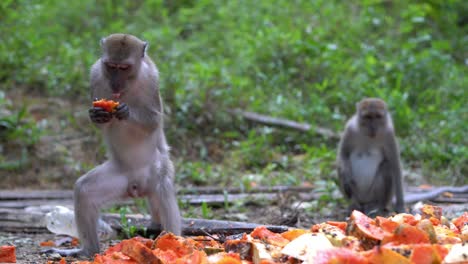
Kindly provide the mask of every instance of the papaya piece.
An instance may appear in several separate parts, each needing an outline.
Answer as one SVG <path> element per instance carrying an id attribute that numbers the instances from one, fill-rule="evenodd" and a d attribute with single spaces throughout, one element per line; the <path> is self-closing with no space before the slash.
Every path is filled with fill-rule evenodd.
<path id="1" fill-rule="evenodd" d="M 13 245 L 3 245 L 5 246 L 0 246 L 0 262 L 3 263 L 16 263 L 16 247 Z"/>
<path id="2" fill-rule="evenodd" d="M 462 237 L 449 228 L 445 226 L 440 225 L 434 227 L 436 236 L 437 236 L 437 243 L 444 244 L 451 244 L 462 243 Z"/>
<path id="3" fill-rule="evenodd" d="M 464 227 L 467 226 L 468 226 L 468 212 L 464 212 L 461 216 L 453 220 L 452 221 L 452 222 L 458 229 L 461 232 Z"/>
<path id="4" fill-rule="evenodd" d="M 134 260 L 130 259 L 119 259 L 118 254 L 117 254 L 112 256 L 104 255 L 96 255 L 93 262 L 91 263 L 96 264 L 140 264 Z M 80 264 L 82 263 L 80 262 L 79 262 Z"/>
<path id="5" fill-rule="evenodd" d="M 353 236 L 345 236 L 341 241 L 341 247 L 356 251 L 358 251 L 358 252 L 363 250 L 363 248 L 361 244 L 361 240 L 360 242 L 359 239 Z"/>
<path id="6" fill-rule="evenodd" d="M 154 244 L 154 240 L 152 239 L 146 238 L 139 236 L 131 238 L 131 240 L 140 242 L 141 243 L 147 247 L 151 249 L 153 249 Z"/>
<path id="7" fill-rule="evenodd" d="M 403 244 L 411 244 L 426 243 L 430 243 L 429 235 L 425 232 L 416 227 L 406 224 L 402 224 L 391 234 L 385 236 L 382 240 L 382 244 L 392 243 L 396 245 Z"/>
<path id="8" fill-rule="evenodd" d="M 191 238 L 195 243 L 196 247 L 200 249 L 209 248 L 221 248 L 222 246 L 219 242 L 210 237 L 206 236 L 198 236 L 194 237 L 191 237 Z"/>
<path id="9" fill-rule="evenodd" d="M 338 264 L 342 263 L 351 264 L 365 264 L 369 263 L 367 259 L 363 256 L 357 252 L 348 249 L 342 248 L 338 248 L 334 248 L 321 250 L 317 251 L 317 255 L 312 258 L 307 260 L 307 263 L 324 264 Z"/>
<path id="10" fill-rule="evenodd" d="M 217 264 L 242 264 L 241 260 L 230 256 L 226 256 L 219 260 L 220 261 L 214 262 Z"/>
<path id="11" fill-rule="evenodd" d="M 93 106 L 102 108 L 107 112 L 112 113 L 116 111 L 116 108 L 119 104 L 120 103 L 112 100 L 101 99 L 99 100 L 93 101 Z"/>
<path id="12" fill-rule="evenodd" d="M 160 259 L 156 256 L 153 254 L 152 250 L 139 241 L 135 240 L 124 240 L 121 242 L 122 246 L 122 253 L 123 253 L 139 263 L 157 264 L 161 264 L 162 263 Z"/>
<path id="13" fill-rule="evenodd" d="M 412 253 L 410 257 L 411 262 L 415 264 L 436 263 L 441 263 L 442 261 L 448 253 L 448 249 L 440 245 L 434 244 L 435 245 L 429 244 L 415 244 L 413 245 L 412 246 Z"/>
<path id="14" fill-rule="evenodd" d="M 43 247 L 54 247 L 56 246 L 55 242 L 51 240 L 47 240 L 47 241 L 40 242 L 40 246 Z"/>
<path id="15" fill-rule="evenodd" d="M 269 230 L 264 226 L 258 226 L 260 227 L 256 227 L 251 233 L 250 236 L 254 238 L 259 239 L 268 243 L 272 245 L 283 247 L 290 242 L 279 234 L 272 232 Z"/>
<path id="16" fill-rule="evenodd" d="M 418 214 L 418 217 L 415 216 L 410 214 L 405 213 L 401 213 L 391 217 L 390 220 L 398 223 L 401 224 L 405 223 L 413 226 L 417 225 L 419 222 L 421 217 Z"/>
<path id="17" fill-rule="evenodd" d="M 121 252 L 122 250 L 122 243 L 119 243 L 115 245 L 108 248 L 103 254 L 104 255 L 111 255 L 115 252 Z"/>
<path id="18" fill-rule="evenodd" d="M 177 259 L 176 258 L 175 264 L 206 264 L 207 262 L 207 256 L 205 252 L 204 251 L 194 250 L 194 251 L 184 256 Z"/>
<path id="19" fill-rule="evenodd" d="M 193 252 L 196 248 L 196 244 L 193 240 L 189 239 L 185 239 L 181 237 L 176 236 L 172 233 L 168 233 L 158 238 L 155 243 L 155 248 L 159 248 L 161 250 L 172 250 L 178 257 L 182 257 Z"/>
<path id="20" fill-rule="evenodd" d="M 448 253 L 443 259 L 443 263 L 446 264 L 464 264 L 468 263 L 468 253 L 467 255 L 468 249 L 468 243 L 463 243 L 452 245 Z"/>
<path id="21" fill-rule="evenodd" d="M 433 244 L 432 247 L 434 248 L 435 254 L 439 257 L 437 258 L 442 260 L 448 255 L 449 251 L 449 248 L 446 246 L 438 244 Z"/>
<path id="22" fill-rule="evenodd" d="M 412 253 L 410 257 L 411 262 L 415 264 L 435 263 L 439 263 L 442 261 L 439 259 L 437 259 L 437 255 L 435 254 L 434 250 L 430 244 L 414 244 L 413 247 Z"/>
<path id="23" fill-rule="evenodd" d="M 417 229 L 418 227 L 421 231 L 422 230 L 427 233 L 430 241 L 433 244 L 438 242 L 436 232 L 433 225 L 431 221 L 427 219 L 422 219 L 417 225 Z"/>
<path id="24" fill-rule="evenodd" d="M 110 257 L 115 260 L 120 260 L 131 261 L 131 260 L 133 261 L 130 257 L 126 255 L 122 252 L 113 252 L 112 254 L 108 255 Z"/>
<path id="25" fill-rule="evenodd" d="M 441 220 L 442 214 L 442 208 L 438 206 L 426 204 L 424 204 L 421 209 L 422 215 L 422 217 L 427 219 L 431 217 Z"/>
<path id="26" fill-rule="evenodd" d="M 335 246 L 340 247 L 345 245 L 344 244 L 345 240 L 350 241 L 343 230 L 342 229 L 338 227 L 324 222 L 325 223 L 316 224 L 311 227 L 312 232 L 324 234 L 329 241 Z M 350 247 L 346 246 L 345 247 L 349 248 Z"/>
<path id="27" fill-rule="evenodd" d="M 389 233 L 393 233 L 398 227 L 400 224 L 390 219 L 384 217 L 378 216 L 377 216 L 375 220 L 376 220 L 376 224 L 384 230 Z"/>
<path id="28" fill-rule="evenodd" d="M 464 242 L 468 242 L 468 224 L 466 225 L 461 229 L 460 234 L 459 236 L 462 241 Z"/>
<path id="29" fill-rule="evenodd" d="M 333 248 L 333 245 L 323 233 L 306 233 L 292 241 L 281 250 L 282 254 L 302 261 L 306 261 L 309 259 L 314 259 L 318 251 L 325 249 Z"/>
<path id="30" fill-rule="evenodd" d="M 242 264 L 239 254 L 235 253 L 231 253 L 219 252 L 221 253 L 214 254 L 210 256 L 208 256 L 208 263 L 219 264 Z"/>
<path id="31" fill-rule="evenodd" d="M 163 263 L 175 263 L 175 261 L 179 258 L 173 250 L 162 250 L 158 248 L 157 248 L 152 251 L 154 255 L 158 257 L 161 261 Z"/>
<path id="32" fill-rule="evenodd" d="M 341 221 L 327 221 L 326 223 L 330 225 L 335 226 L 342 230 L 344 232 L 346 232 L 347 226 L 347 222 Z"/>
<path id="33" fill-rule="evenodd" d="M 252 242 L 247 240 L 245 234 L 242 239 L 238 240 L 228 240 L 224 242 L 224 248 L 226 252 L 231 253 L 235 253 L 239 254 L 240 258 L 243 260 L 252 261 L 253 257 L 253 246 Z"/>
<path id="34" fill-rule="evenodd" d="M 282 233 L 281 234 L 282 237 L 290 241 L 291 241 L 304 234 L 308 232 L 307 230 L 301 229 L 292 229 L 287 231 L 286 231 Z"/>
<path id="35" fill-rule="evenodd" d="M 350 220 L 350 224 L 348 229 L 349 235 L 353 235 L 360 239 L 362 247 L 365 249 L 370 249 L 379 243 L 382 239 L 390 234 L 377 225 L 375 221 L 364 214 L 360 211 L 354 210 L 351 215 Z"/>
<path id="36" fill-rule="evenodd" d="M 260 242 L 253 242 L 253 254 L 252 259 L 253 263 L 273 263 L 277 260 L 282 256 L 281 251 L 281 247 L 276 246 L 267 244 L 268 243 Z"/>
<path id="37" fill-rule="evenodd" d="M 200 250 L 202 250 L 208 255 L 210 255 L 224 251 L 224 249 L 220 243 L 212 238 L 207 236 L 198 236 L 194 237 L 190 237 L 194 242 L 196 248 Z"/>
<path id="38" fill-rule="evenodd" d="M 426 204 L 425 203 L 421 209 L 422 214 L 421 215 L 423 219 L 428 219 L 434 224 L 432 225 L 437 225 L 441 224 L 442 211 L 442 207 Z"/>
<path id="39" fill-rule="evenodd" d="M 373 249 L 364 253 L 364 255 L 368 257 L 367 258 L 368 263 L 375 264 L 388 263 L 409 264 L 412 262 L 409 259 L 387 247 L 374 247 Z"/>

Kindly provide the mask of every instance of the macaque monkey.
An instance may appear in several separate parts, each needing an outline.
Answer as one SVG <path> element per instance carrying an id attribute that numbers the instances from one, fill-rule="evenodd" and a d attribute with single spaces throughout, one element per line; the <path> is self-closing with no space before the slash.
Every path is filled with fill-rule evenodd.
<path id="1" fill-rule="evenodd" d="M 146 53 L 147 43 L 132 35 L 120 34 L 113 34 L 101 40 L 102 56 L 92 67 L 90 80 L 92 99 L 99 98 L 112 99 L 120 103 L 113 114 L 98 107 L 92 107 L 89 111 L 90 120 L 101 128 L 106 145 L 109 159 L 78 179 L 74 188 L 74 202 L 75 218 L 82 248 L 76 249 L 51 249 L 62 255 L 77 255 L 92 256 L 100 250 L 97 228 L 100 207 L 123 198 L 136 197 L 146 197 L 152 219 L 155 223 L 160 223 L 164 229 L 177 235 L 181 235 L 181 219 L 174 187 L 174 168 L 170 159 L 169 150 L 163 129 L 163 108 L 159 90 L 159 73 L 154 63 Z"/>
<path id="2" fill-rule="evenodd" d="M 347 123 L 339 145 L 337 158 L 338 174 L 340 182 L 340 187 L 345 197 L 351 200 L 350 210 L 356 209 L 371 215 L 388 213 L 394 194 L 397 198 L 393 211 L 404 212 L 404 204 L 401 169 L 398 144 L 396 138 L 392 120 L 386 104 L 383 100 L 375 98 L 367 98 L 357 103 L 357 111 Z"/>

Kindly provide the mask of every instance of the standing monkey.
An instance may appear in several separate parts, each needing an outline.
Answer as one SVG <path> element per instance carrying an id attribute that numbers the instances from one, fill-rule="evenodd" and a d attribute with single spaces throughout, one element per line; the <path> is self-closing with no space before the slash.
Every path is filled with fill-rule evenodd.
<path id="1" fill-rule="evenodd" d="M 100 208 L 105 204 L 122 198 L 135 197 L 147 197 L 152 220 L 161 224 L 164 229 L 177 235 L 181 235 L 181 218 L 175 194 L 174 183 L 174 169 L 169 154 L 169 150 L 163 129 L 163 113 L 162 100 L 159 93 L 159 74 L 155 65 L 146 53 L 147 43 L 131 35 L 121 34 L 113 34 L 101 40 L 102 56 L 91 68 L 91 98 L 103 98 L 116 100 L 120 103 L 115 112 L 110 113 L 99 107 L 89 109 L 90 119 L 101 128 L 106 145 L 109 159 L 78 179 L 74 188 L 74 202 L 75 218 L 82 247 L 78 249 L 60 250 L 62 249 L 51 249 L 63 255 L 80 255 L 91 256 L 99 252 L 99 243 L 97 231 L 97 224 Z"/>
<path id="2" fill-rule="evenodd" d="M 347 122 L 346 127 L 339 144 L 337 162 L 341 190 L 347 199 L 351 200 L 351 209 L 357 209 L 367 214 L 386 213 L 392 201 L 392 196 L 396 196 L 395 212 L 404 212 L 404 204 L 399 150 L 391 117 L 386 104 L 383 100 L 375 98 L 367 98 L 357 103 L 357 110 L 353 117 Z"/>

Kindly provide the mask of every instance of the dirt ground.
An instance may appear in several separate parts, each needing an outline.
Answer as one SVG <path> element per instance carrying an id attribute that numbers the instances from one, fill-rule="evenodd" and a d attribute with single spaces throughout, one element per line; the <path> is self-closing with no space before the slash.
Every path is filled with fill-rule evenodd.
<path id="1" fill-rule="evenodd" d="M 47 263 L 47 261 L 51 261 L 53 263 L 58 263 L 62 257 L 56 254 L 50 254 L 42 253 L 43 250 L 47 249 L 47 247 L 41 247 L 39 243 L 52 240 L 53 241 L 57 241 L 61 239 L 65 239 L 65 237 L 57 236 L 51 233 L 12 233 L 0 232 L 0 245 L 12 244 L 16 246 L 17 263 L 23 263 L 27 264 L 32 263 L 36 264 L 41 263 Z M 111 245 L 118 243 L 118 240 L 112 240 L 101 244 L 101 248 L 106 248 Z M 71 263 L 72 261 L 85 260 L 89 260 L 91 259 L 84 258 L 80 259 L 72 257 L 66 257 L 67 263 Z M 66 244 L 63 246 L 67 246 Z"/>
<path id="2" fill-rule="evenodd" d="M 247 213 L 241 214 L 234 212 L 232 214 L 222 216 L 224 208 L 214 209 L 213 214 L 216 219 L 228 219 L 232 221 L 238 221 L 276 225 L 283 225 L 294 226 L 304 228 L 308 228 L 315 223 L 325 221 L 325 219 L 312 219 L 309 214 L 300 209 L 285 206 L 284 204 L 279 205 L 261 206 L 257 204 L 246 205 Z M 44 229 L 43 233 L 14 233 L 0 232 L 0 245 L 6 245 L 11 244 L 16 246 L 17 263 L 44 263 L 51 261 L 58 263 L 61 257 L 57 255 L 41 253 L 41 251 L 48 247 L 40 247 L 40 242 L 51 241 L 63 241 L 65 237 L 53 234 Z M 113 245 L 121 240 L 112 240 L 101 243 L 101 251 L 105 250 L 108 246 Z M 67 263 L 78 260 L 72 257 L 66 257 Z M 71 247 L 70 243 L 66 242 L 61 247 Z M 329 216 L 329 219 L 338 217 Z M 84 258 L 82 260 L 92 260 Z"/>

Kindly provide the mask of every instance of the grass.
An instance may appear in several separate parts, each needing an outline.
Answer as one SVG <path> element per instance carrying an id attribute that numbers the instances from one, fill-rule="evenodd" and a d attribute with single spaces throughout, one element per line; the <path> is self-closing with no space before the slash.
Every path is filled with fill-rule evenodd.
<path id="1" fill-rule="evenodd" d="M 249 124 L 228 114 L 228 110 L 238 108 L 326 127 L 339 132 L 354 111 L 355 103 L 365 96 L 378 96 L 387 101 L 393 115 L 406 168 L 419 168 L 431 183 L 465 184 L 468 171 L 468 142 L 466 130 L 468 111 L 465 95 L 468 84 L 467 64 L 468 30 L 465 22 L 468 5 L 464 0 L 436 1 L 382 1 L 374 0 L 352 1 L 187 1 L 123 1 L 118 5 L 113 1 L 32 1 L 21 0 L 0 2 L 0 29 L 3 44 L 0 48 L 0 81 L 2 92 L 0 99 L 1 149 L 11 148 L 11 142 L 28 153 L 45 131 L 35 127 L 31 114 L 18 104 L 12 105 L 3 95 L 18 91 L 83 102 L 83 107 L 88 101 L 88 69 L 99 56 L 99 38 L 114 32 L 130 32 L 150 42 L 149 53 L 155 60 L 161 72 L 161 85 L 168 115 L 167 134 L 173 148 L 178 170 L 177 181 L 179 185 L 234 185 L 238 186 L 287 184 L 296 185 L 322 179 L 333 185 L 333 165 L 337 142 L 320 138 L 312 134 L 281 130 Z M 5 151 L 0 151 L 1 171 L 7 164 Z"/>

